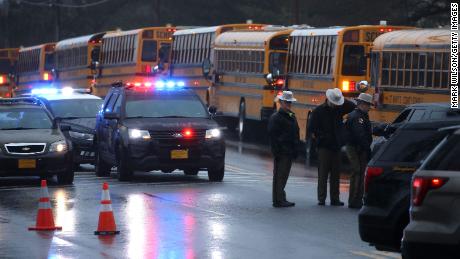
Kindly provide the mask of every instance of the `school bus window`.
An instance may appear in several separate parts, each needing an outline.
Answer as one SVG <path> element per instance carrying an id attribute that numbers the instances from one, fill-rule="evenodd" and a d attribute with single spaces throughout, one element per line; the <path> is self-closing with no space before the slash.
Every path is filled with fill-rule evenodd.
<path id="1" fill-rule="evenodd" d="M 46 53 L 48 54 L 45 54 L 45 64 L 44 68 L 45 70 L 49 70 L 53 69 L 54 61 L 54 54 L 50 53 Z"/>
<path id="2" fill-rule="evenodd" d="M 281 37 L 277 37 L 272 39 L 270 42 L 269 48 L 273 50 L 287 50 L 288 48 L 288 36 L 283 36 Z"/>
<path id="3" fill-rule="evenodd" d="M 376 86 L 378 82 L 377 83 L 377 79 L 379 78 L 379 70 L 380 58 L 380 54 L 378 53 L 373 53 L 372 51 L 371 56 L 371 77 L 370 75 L 371 81 L 371 86 Z M 384 68 L 382 65 L 382 78 L 383 76 L 383 72 Z M 386 71 L 387 73 L 388 76 L 388 71 Z"/>
<path id="4" fill-rule="evenodd" d="M 362 76 L 366 74 L 366 59 L 364 50 L 364 46 L 356 45 L 344 45 L 343 61 L 342 70 L 342 74 L 348 76 Z"/>
<path id="5" fill-rule="evenodd" d="M 406 87 L 411 85 L 411 60 L 412 62 L 411 54 L 413 53 L 405 53 L 405 68 L 404 74 L 405 72 L 404 78 L 405 78 L 404 82 L 404 86 L 406 86 Z"/>
<path id="6" fill-rule="evenodd" d="M 270 56 L 270 73 L 278 75 L 280 74 L 284 74 L 285 73 L 284 69 L 286 60 L 286 53 L 271 53 Z"/>
<path id="7" fill-rule="evenodd" d="M 161 46 L 159 50 L 159 57 L 160 61 L 165 63 L 169 63 L 169 59 L 171 48 L 171 44 L 169 43 L 161 43 Z"/>
<path id="8" fill-rule="evenodd" d="M 411 57 L 412 61 L 411 78 L 411 86 L 417 86 L 418 84 L 418 68 L 419 70 L 418 64 L 418 60 L 419 58 L 418 53 L 414 52 Z"/>
<path id="9" fill-rule="evenodd" d="M 14 68 L 10 61 L 8 60 L 1 60 L 0 58 L 0 73 L 9 73 L 13 72 L 13 68 Z"/>
<path id="10" fill-rule="evenodd" d="M 143 41 L 142 54 L 142 61 L 151 62 L 155 62 L 157 59 L 157 41 L 153 40 L 145 40 Z"/>

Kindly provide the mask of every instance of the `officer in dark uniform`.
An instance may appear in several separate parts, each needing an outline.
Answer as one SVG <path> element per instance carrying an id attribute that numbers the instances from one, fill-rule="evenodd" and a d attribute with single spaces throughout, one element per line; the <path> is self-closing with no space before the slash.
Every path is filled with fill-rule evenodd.
<path id="1" fill-rule="evenodd" d="M 292 162 L 298 155 L 299 135 L 299 127 L 295 115 L 291 110 L 291 104 L 296 101 L 291 91 L 283 91 L 283 94 L 279 98 L 280 109 L 270 117 L 268 125 L 268 131 L 270 142 L 272 152 L 274 156 L 273 194 L 273 207 L 288 207 L 295 206 L 295 203 L 286 201 L 286 194 L 284 190 L 290 173 Z"/>
<path id="2" fill-rule="evenodd" d="M 362 207 L 363 189 L 364 188 L 363 184 L 365 169 L 370 158 L 371 151 L 370 147 L 372 142 L 372 128 L 368 113 L 372 104 L 372 95 L 361 93 L 357 99 L 357 106 L 355 110 L 349 114 L 346 122 L 347 136 L 346 151 L 351 167 L 348 208 L 358 209 Z"/>
<path id="3" fill-rule="evenodd" d="M 318 205 L 324 206 L 327 195 L 327 182 L 329 177 L 330 195 L 331 206 L 344 206 L 344 203 L 340 201 L 340 177 L 341 149 L 345 142 L 345 129 L 343 123 L 343 116 L 353 111 L 356 106 L 352 101 L 345 99 L 340 89 L 335 88 L 326 90 L 326 101 L 314 109 L 311 115 L 310 121 L 308 123 L 308 131 L 317 144 L 318 156 L 318 187 L 317 191 L 318 199 Z"/>

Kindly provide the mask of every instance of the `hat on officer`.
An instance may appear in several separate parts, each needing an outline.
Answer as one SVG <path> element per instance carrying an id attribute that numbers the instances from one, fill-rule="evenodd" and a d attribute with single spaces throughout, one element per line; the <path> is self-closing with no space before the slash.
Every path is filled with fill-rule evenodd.
<path id="1" fill-rule="evenodd" d="M 344 101 L 344 96 L 343 98 L 342 92 L 339 88 L 336 88 L 332 89 L 328 89 L 326 92 L 326 96 L 328 101 L 335 105 L 343 105 Z"/>
<path id="2" fill-rule="evenodd" d="M 291 102 L 295 102 L 297 101 L 294 97 L 292 92 L 290 91 L 283 91 L 282 95 L 277 98 L 281 101 Z"/>
<path id="3" fill-rule="evenodd" d="M 367 104 L 371 105 L 373 104 L 372 99 L 372 95 L 365 93 L 361 93 L 356 100 L 357 100 L 358 104 L 360 102 L 368 103 Z"/>

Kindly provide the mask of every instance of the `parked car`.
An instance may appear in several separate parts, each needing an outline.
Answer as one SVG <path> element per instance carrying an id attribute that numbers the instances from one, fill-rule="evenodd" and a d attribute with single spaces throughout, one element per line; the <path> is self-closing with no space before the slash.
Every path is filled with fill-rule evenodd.
<path id="1" fill-rule="evenodd" d="M 409 222 L 409 214 L 411 181 L 412 175 L 418 168 L 429 153 L 443 138 L 448 133 L 437 129 L 460 124 L 460 116 L 455 116 L 446 120 L 422 122 L 412 122 L 404 123 L 371 159 L 366 170 L 365 181 L 365 192 L 363 200 L 364 205 L 359 214 L 359 232 L 362 240 L 371 244 L 380 250 L 400 251 L 403 230 Z"/>
<path id="2" fill-rule="evenodd" d="M 374 128 L 374 135 L 379 136 L 374 139 L 371 147 L 373 156 L 377 152 L 380 147 L 384 144 L 399 127 L 406 123 L 412 122 L 423 121 L 435 121 L 448 119 L 456 116 L 460 116 L 460 110 L 452 109 L 450 107 L 450 103 L 421 103 L 417 104 L 413 104 L 406 107 L 397 117 L 394 121 L 388 124 L 376 124 Z"/>
<path id="3" fill-rule="evenodd" d="M 447 129 L 453 132 L 445 137 L 443 141 L 434 149 L 420 168 L 413 175 L 410 216 L 410 224 L 405 228 L 402 246 L 403 258 L 453 258 L 460 258 L 460 161 L 459 157 L 460 151 L 460 127 Z"/>
<path id="4" fill-rule="evenodd" d="M 45 178 L 57 175 L 58 184 L 72 184 L 74 177 L 74 173 L 72 165 L 72 151 L 71 146 L 62 132 L 68 130 L 67 126 L 58 127 L 51 114 L 39 101 L 33 98 L 16 98 L 12 99 L 0 99 L 0 138 L 0 176 L 38 176 Z"/>
<path id="5" fill-rule="evenodd" d="M 166 173 L 172 172 L 176 169 L 183 170 L 186 175 L 197 175 L 200 170 L 207 170 L 209 181 L 222 181 L 224 177 L 225 151 L 225 143 L 217 124 L 214 120 L 215 108 L 210 107 L 209 111 L 193 90 L 183 88 L 183 84 L 175 84 L 172 80 L 164 83 L 160 81 L 155 83 L 140 83 L 114 84 L 104 102 L 103 108 L 97 117 L 96 130 L 97 153 L 96 158 L 96 175 L 101 176 L 108 176 L 112 167 L 117 166 L 119 181 L 129 181 L 135 171 L 145 171 L 160 170 Z"/>

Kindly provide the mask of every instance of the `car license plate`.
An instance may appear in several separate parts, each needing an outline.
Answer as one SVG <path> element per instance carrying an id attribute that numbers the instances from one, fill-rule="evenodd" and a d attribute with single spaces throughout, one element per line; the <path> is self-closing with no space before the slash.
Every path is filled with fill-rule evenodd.
<path id="1" fill-rule="evenodd" d="M 19 159 L 18 162 L 18 168 L 21 169 L 27 169 L 36 168 L 36 160 L 34 159 Z"/>
<path id="2" fill-rule="evenodd" d="M 188 150 L 172 150 L 171 153 L 171 159 L 188 159 Z"/>

